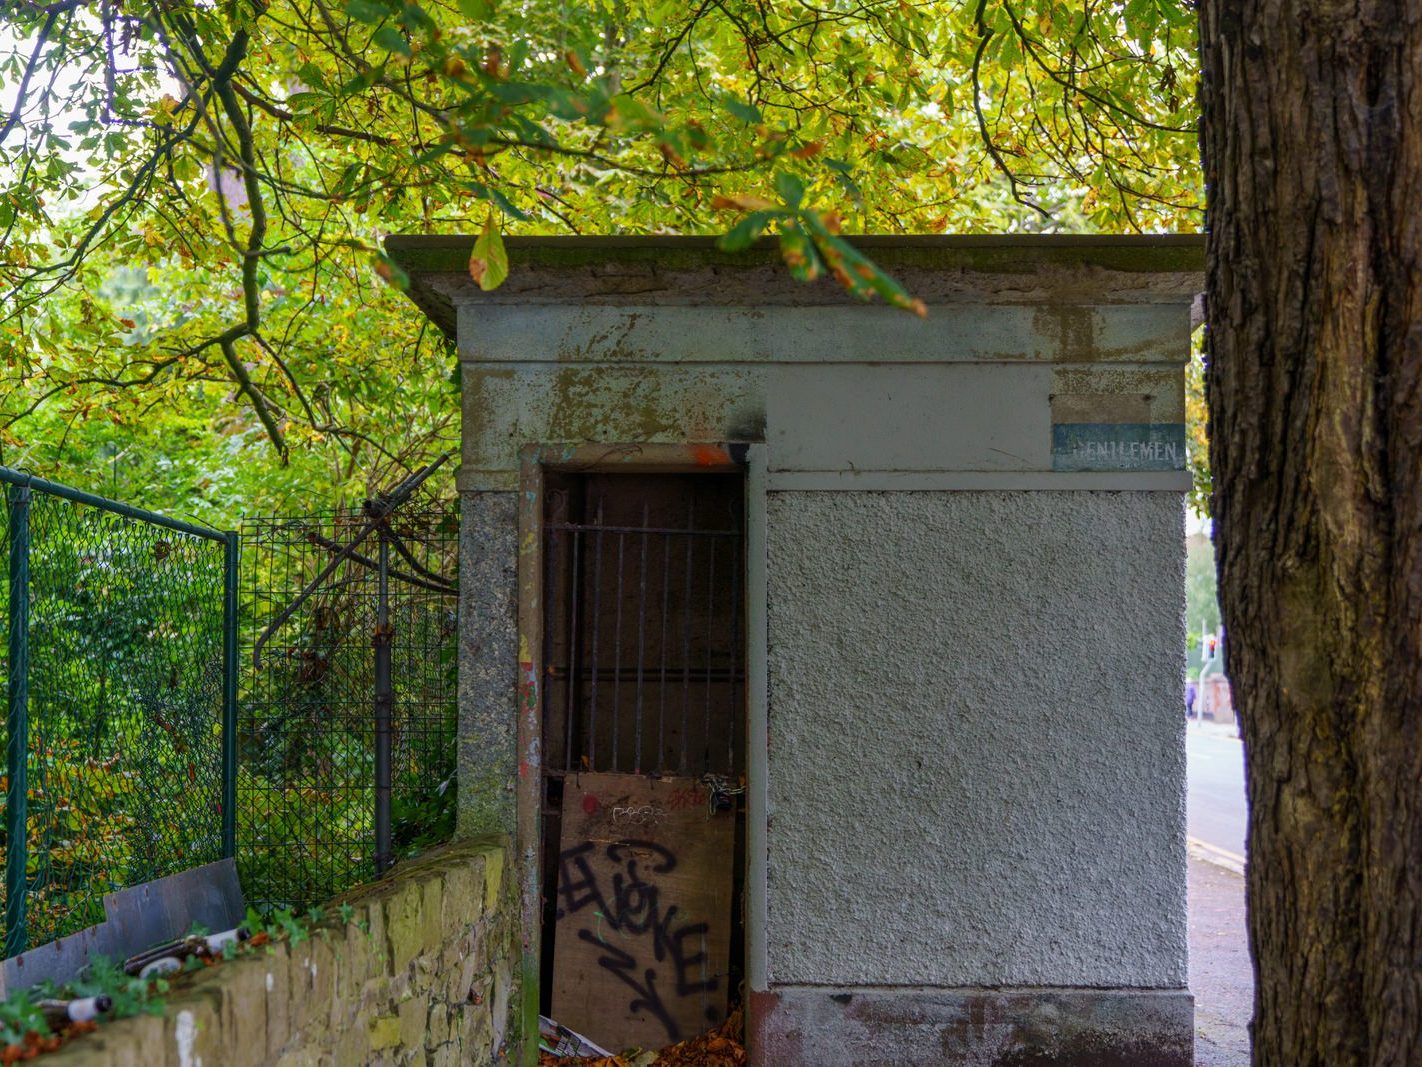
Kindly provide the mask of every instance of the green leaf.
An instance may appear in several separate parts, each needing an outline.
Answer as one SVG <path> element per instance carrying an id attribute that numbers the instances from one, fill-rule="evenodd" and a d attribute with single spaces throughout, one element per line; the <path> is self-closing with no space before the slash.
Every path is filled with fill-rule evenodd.
<path id="1" fill-rule="evenodd" d="M 472 279 L 485 291 L 496 289 L 506 280 L 509 271 L 508 256 L 499 228 L 496 223 L 494 213 L 490 211 L 483 229 L 475 244 L 469 263 L 469 272 Z"/>
<path id="2" fill-rule="evenodd" d="M 489 96 L 511 107 L 546 98 L 549 92 L 547 87 L 526 82 L 503 82 L 488 85 L 485 89 Z"/>
<path id="3" fill-rule="evenodd" d="M 567 121 L 577 121 L 584 118 L 596 110 L 599 114 L 606 109 L 606 98 L 601 94 L 596 94 L 595 101 L 586 94 L 576 93 L 561 89 L 551 88 L 546 99 L 547 111 L 555 117 Z"/>
<path id="4" fill-rule="evenodd" d="M 377 0 L 347 0 L 346 11 L 349 16 L 359 21 L 369 24 L 377 23 L 389 17 L 395 13 L 394 5 Z"/>
<path id="5" fill-rule="evenodd" d="M 863 191 L 853 175 L 853 167 L 848 163 L 839 159 L 827 158 L 823 161 L 835 174 L 837 181 L 858 207 L 862 209 L 864 205 L 864 198 Z"/>
<path id="6" fill-rule="evenodd" d="M 398 264 L 383 253 L 377 253 L 374 259 L 376 273 L 393 286 L 402 291 L 408 290 L 410 282 L 409 274 Z"/>
<path id="7" fill-rule="evenodd" d="M 748 214 L 718 239 L 717 245 L 721 250 L 731 252 L 743 251 L 751 246 L 778 213 L 773 211 L 756 211 Z"/>
<path id="8" fill-rule="evenodd" d="M 306 62 L 298 69 L 297 76 L 303 84 L 313 88 L 329 89 L 325 74 L 321 68 L 314 63 Z"/>
<path id="9" fill-rule="evenodd" d="M 805 190 L 803 182 L 796 176 L 787 172 L 778 172 L 774 177 L 774 183 L 778 193 L 789 208 L 794 209 L 799 207 L 803 198 Z"/>
<path id="10" fill-rule="evenodd" d="M 808 236 L 798 222 L 792 220 L 782 224 L 780 236 L 780 247 L 782 258 L 796 280 L 804 282 L 815 281 L 820 275 L 822 266 L 820 258 Z"/>
<path id="11" fill-rule="evenodd" d="M 405 27 L 413 31 L 419 31 L 428 32 L 436 28 L 436 24 L 420 5 L 415 3 L 406 3 L 400 13 L 399 20 Z"/>
<path id="12" fill-rule="evenodd" d="M 426 164 L 455 150 L 456 146 L 452 143 L 444 142 L 432 146 L 414 157 L 414 162 L 418 165 Z"/>
<path id="13" fill-rule="evenodd" d="M 479 20 L 488 19 L 494 12 L 495 6 L 492 0 L 459 0 L 460 10 L 469 18 Z"/>
<path id="14" fill-rule="evenodd" d="M 371 39 L 371 43 L 393 53 L 397 53 L 409 57 L 412 53 L 410 45 L 403 34 L 394 27 L 386 25 L 376 30 Z"/>
<path id="15" fill-rule="evenodd" d="M 762 121 L 761 111 L 749 103 L 731 95 L 724 95 L 722 99 L 722 104 L 731 114 L 745 123 L 752 125 L 759 125 Z"/>
<path id="16" fill-rule="evenodd" d="M 373 67 L 356 75 L 342 85 L 338 91 L 338 95 L 345 97 L 352 96 L 363 92 L 371 86 L 381 73 L 379 69 Z"/>
<path id="17" fill-rule="evenodd" d="M 499 189 L 477 181 L 467 181 L 464 185 L 480 199 L 485 200 L 499 207 L 502 212 L 521 221 L 528 221 L 530 216 L 515 204 Z"/>

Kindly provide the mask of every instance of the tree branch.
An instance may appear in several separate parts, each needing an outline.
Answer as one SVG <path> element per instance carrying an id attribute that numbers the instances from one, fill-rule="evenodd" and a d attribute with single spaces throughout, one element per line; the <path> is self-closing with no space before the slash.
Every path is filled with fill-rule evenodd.
<path id="1" fill-rule="evenodd" d="M 68 0 L 68 2 L 57 4 L 48 10 L 46 18 L 40 29 L 34 48 L 28 60 L 18 88 L 18 92 L 13 106 L 3 127 L 0 127 L 0 144 L 3 144 L 9 134 L 19 122 L 27 100 L 29 83 L 38 65 L 41 53 L 48 42 L 56 22 L 61 14 L 67 14 L 80 4 L 83 0 Z"/>

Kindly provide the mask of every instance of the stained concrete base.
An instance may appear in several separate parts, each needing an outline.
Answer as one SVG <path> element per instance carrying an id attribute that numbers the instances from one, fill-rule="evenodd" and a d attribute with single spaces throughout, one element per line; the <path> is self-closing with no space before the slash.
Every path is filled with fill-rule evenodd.
<path id="1" fill-rule="evenodd" d="M 750 1024 L 751 1062 L 762 1067 L 1015 1067 L 1190 1067 L 1193 1059 L 1193 996 L 1184 990 L 1125 990 L 1069 989 L 995 990 L 837 989 L 822 987 L 780 987 L 770 992 L 752 995 Z"/>

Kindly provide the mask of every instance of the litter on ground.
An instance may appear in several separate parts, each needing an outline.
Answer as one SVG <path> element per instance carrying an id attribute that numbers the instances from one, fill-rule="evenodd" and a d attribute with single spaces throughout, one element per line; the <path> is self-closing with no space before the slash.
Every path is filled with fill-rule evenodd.
<path id="1" fill-rule="evenodd" d="M 540 1054 L 540 1067 L 744 1067 L 747 1061 L 746 1052 L 741 1041 L 742 1025 L 741 1011 L 737 1010 L 731 1014 L 721 1026 L 695 1037 L 656 1051 L 633 1050 L 614 1055 L 562 1056 L 544 1049 Z"/>

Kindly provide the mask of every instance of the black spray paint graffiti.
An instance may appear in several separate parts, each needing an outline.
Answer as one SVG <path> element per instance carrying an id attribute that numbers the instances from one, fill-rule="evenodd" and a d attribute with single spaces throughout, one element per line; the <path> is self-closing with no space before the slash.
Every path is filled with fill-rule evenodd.
<path id="1" fill-rule="evenodd" d="M 605 856 L 619 868 L 612 872 L 609 898 L 588 861 L 597 846 L 589 841 L 564 850 L 560 856 L 558 919 L 586 911 L 595 927 L 578 929 L 577 937 L 601 950 L 597 963 L 633 991 L 629 1013 L 648 1012 L 661 1022 L 671 1043 L 684 1037 L 662 996 L 681 998 L 718 990 L 719 978 L 703 974 L 707 957 L 702 949 L 709 926 L 706 922 L 678 924 L 678 906 L 664 906 L 654 876 L 671 872 L 677 865 L 676 855 L 663 846 L 646 841 L 626 840 L 607 845 Z M 660 966 L 669 964 L 673 981 L 670 992 L 659 991 Z M 646 951 L 647 941 L 631 941 L 641 937 L 649 940 L 654 965 L 642 966 L 645 961 L 635 950 Z M 707 1010 L 707 1022 L 718 1022 L 720 1015 L 714 1007 Z M 616 945 L 607 936 L 609 932 L 618 936 Z"/>

